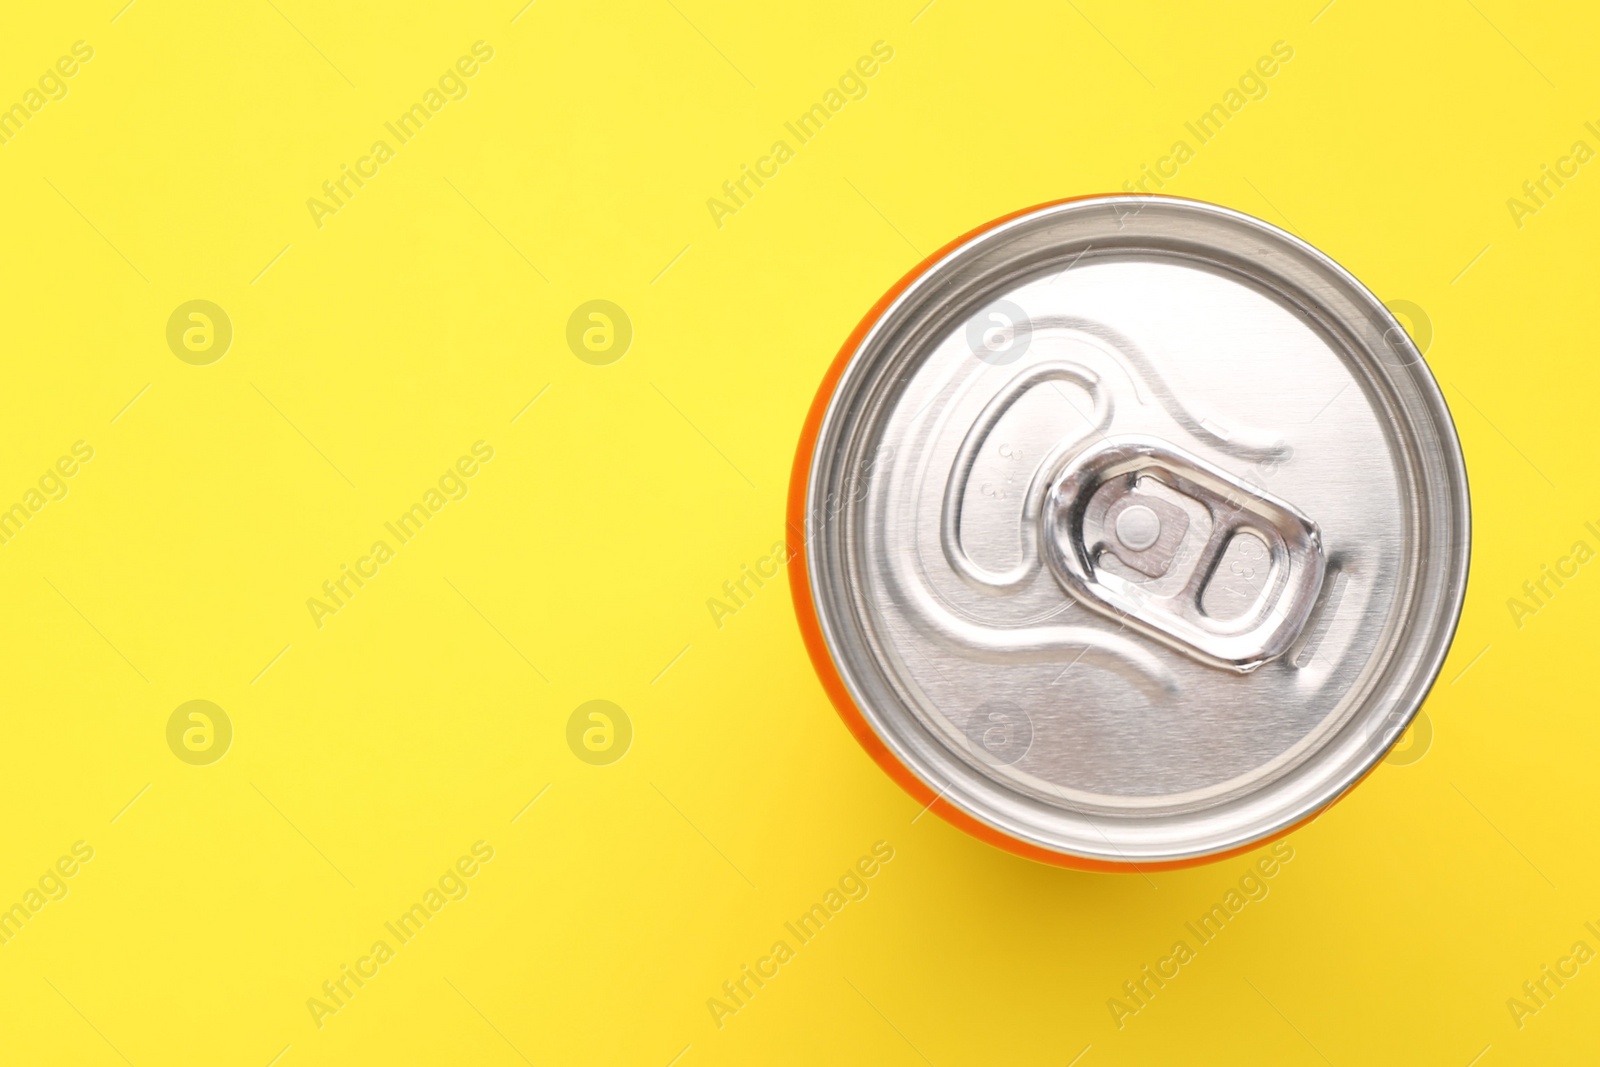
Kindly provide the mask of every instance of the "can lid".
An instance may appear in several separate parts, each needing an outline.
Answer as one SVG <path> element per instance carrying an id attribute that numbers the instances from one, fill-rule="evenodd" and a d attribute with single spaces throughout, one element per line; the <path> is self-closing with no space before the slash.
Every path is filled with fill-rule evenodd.
<path id="1" fill-rule="evenodd" d="M 1447 407 L 1419 352 L 1383 304 L 1335 262 L 1294 236 L 1236 211 L 1179 198 L 1111 196 L 1064 202 L 1010 217 L 939 254 L 863 325 L 797 463 L 806 539 L 797 599 L 820 633 L 819 669 L 836 674 L 848 707 L 893 761 L 960 813 L 1024 852 L 1064 862 L 1162 864 L 1218 855 L 1266 838 L 1314 814 L 1368 771 L 1410 721 L 1442 665 L 1460 611 L 1468 562 L 1469 510 L 1465 468 Z"/>

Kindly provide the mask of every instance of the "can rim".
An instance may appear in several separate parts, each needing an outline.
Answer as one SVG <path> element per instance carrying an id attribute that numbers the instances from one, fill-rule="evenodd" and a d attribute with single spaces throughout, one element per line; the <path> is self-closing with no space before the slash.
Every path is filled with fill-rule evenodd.
<path id="1" fill-rule="evenodd" d="M 1437 383 L 1417 354 L 1424 374 L 1411 374 L 1423 404 L 1442 430 L 1440 459 L 1459 493 L 1457 514 L 1446 515 L 1461 536 L 1457 564 L 1443 573 L 1446 583 L 1439 600 L 1444 616 L 1432 646 L 1407 679 L 1417 698 L 1386 743 L 1338 791 L 1302 815 L 1237 845 L 1168 858 L 1137 859 L 1084 855 L 1028 840 L 989 822 L 946 797 L 897 755 L 860 707 L 830 648 L 817 602 L 807 536 L 807 513 L 818 459 L 817 449 L 829 410 L 849 366 L 870 333 L 912 286 L 955 252 L 1011 222 L 1080 201 L 1186 201 L 1218 214 L 1236 215 L 1256 226 L 1269 227 L 1333 273 L 1356 293 L 1367 295 L 1394 328 L 1393 315 L 1355 278 L 1325 254 L 1296 237 L 1244 214 L 1191 198 L 1101 194 L 1065 198 L 1018 210 L 983 224 L 949 242 L 918 263 L 885 292 L 856 325 L 825 373 L 805 419 L 791 474 L 787 515 L 792 595 L 803 638 L 814 667 L 837 712 L 868 754 L 913 798 L 959 828 L 1008 851 L 1052 865 L 1102 871 L 1160 870 L 1186 867 L 1252 851 L 1314 820 L 1374 771 L 1423 704 L 1437 680 L 1458 628 L 1470 556 L 1470 500 L 1464 459 L 1452 417 Z"/>

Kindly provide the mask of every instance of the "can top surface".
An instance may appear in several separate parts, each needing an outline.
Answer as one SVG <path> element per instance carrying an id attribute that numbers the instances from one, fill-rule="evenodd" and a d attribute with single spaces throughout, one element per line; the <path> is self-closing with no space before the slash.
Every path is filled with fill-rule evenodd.
<path id="1" fill-rule="evenodd" d="M 971 237 L 933 262 L 878 314 L 843 367 L 816 434 L 805 489 L 808 594 L 831 662 L 857 711 L 896 760 L 948 803 L 1009 839 L 1070 861 L 1150 863 L 1188 860 L 1244 847 L 1313 815 L 1371 768 L 1415 713 L 1442 664 L 1460 611 L 1468 560 L 1469 512 L 1464 464 L 1447 408 L 1417 349 L 1382 303 L 1329 258 L 1282 230 L 1225 208 L 1172 198 L 1114 196 L 1071 201 L 1030 211 Z"/>

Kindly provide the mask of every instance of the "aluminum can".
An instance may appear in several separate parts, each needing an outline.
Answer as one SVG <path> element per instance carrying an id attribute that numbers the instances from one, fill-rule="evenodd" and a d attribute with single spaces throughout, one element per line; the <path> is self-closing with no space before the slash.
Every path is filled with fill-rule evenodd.
<path id="1" fill-rule="evenodd" d="M 1465 464 L 1446 404 L 1418 349 L 1383 303 L 1333 260 L 1290 233 L 1228 208 L 1166 196 L 1099 196 L 1041 205 L 995 221 L 948 244 L 892 287 L 851 334 L 818 391 L 798 448 L 789 495 L 791 591 L 810 655 L 830 698 L 863 747 L 920 803 L 982 839 L 1039 861 L 1119 871 L 1184 866 L 1246 851 L 1311 819 L 1370 772 L 1412 720 L 1442 667 L 1461 609 L 1468 567 L 1470 513 Z"/>

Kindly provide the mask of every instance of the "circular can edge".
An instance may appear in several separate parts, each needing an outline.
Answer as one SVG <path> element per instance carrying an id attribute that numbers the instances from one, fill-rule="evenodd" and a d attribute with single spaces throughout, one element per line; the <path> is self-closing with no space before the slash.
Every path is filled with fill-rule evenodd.
<path id="1" fill-rule="evenodd" d="M 1297 821 L 1239 846 L 1212 853 L 1149 862 L 1107 860 L 1043 847 L 1008 834 L 945 799 L 892 752 L 856 704 L 827 644 L 815 603 L 806 542 L 806 514 L 811 470 L 822 425 L 841 378 L 865 337 L 903 293 L 953 251 L 1012 220 L 1070 203 L 1123 197 L 1122 193 L 1091 193 L 1034 204 L 989 220 L 950 240 L 922 259 L 885 291 L 856 324 L 825 371 L 804 419 L 791 470 L 786 509 L 786 534 L 791 597 L 804 644 L 820 683 L 843 723 L 874 762 L 916 802 L 967 834 L 1009 853 L 1054 867 L 1101 873 L 1138 873 L 1192 868 L 1251 853 L 1316 821 L 1376 771 L 1405 732 L 1402 728 L 1361 773 L 1335 796 Z M 1432 674 L 1407 720 L 1408 726 L 1431 694 L 1458 633 L 1470 562 L 1470 486 L 1454 417 L 1430 369 L 1424 386 L 1447 422 L 1463 485 L 1463 538 L 1467 548 L 1447 638 L 1440 644 Z M 1364 284 L 1315 246 L 1306 245 L 1365 290 Z M 1149 193 L 1153 197 L 1217 206 L 1195 198 Z"/>

